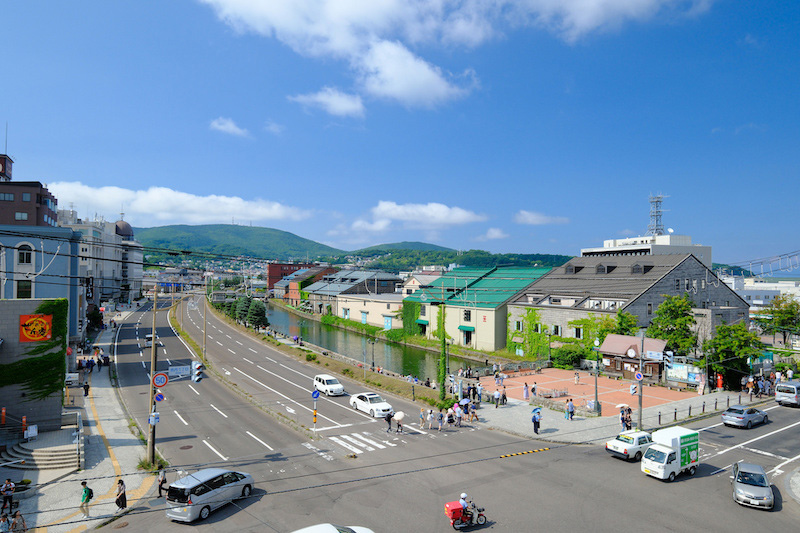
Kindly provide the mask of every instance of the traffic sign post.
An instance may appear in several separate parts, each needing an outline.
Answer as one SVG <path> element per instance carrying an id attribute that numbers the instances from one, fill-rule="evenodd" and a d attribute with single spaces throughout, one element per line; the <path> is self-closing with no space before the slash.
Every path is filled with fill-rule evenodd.
<path id="1" fill-rule="evenodd" d="M 165 398 L 164 394 L 160 392 L 159 392 L 155 394 L 154 398 L 156 402 L 159 402 L 164 400 Z"/>
<path id="2" fill-rule="evenodd" d="M 635 379 L 638 381 L 642 381 L 643 379 L 643 375 L 641 372 L 637 372 L 635 375 Z"/>
<path id="3" fill-rule="evenodd" d="M 316 434 L 317 412 L 317 400 L 320 396 L 320 392 L 319 391 L 315 389 L 312 393 L 313 405 L 313 417 L 314 433 Z"/>
<path id="4" fill-rule="evenodd" d="M 167 384 L 169 380 L 169 376 L 163 372 L 159 372 L 154 374 L 152 379 L 152 383 L 154 387 L 159 388 L 163 387 Z"/>

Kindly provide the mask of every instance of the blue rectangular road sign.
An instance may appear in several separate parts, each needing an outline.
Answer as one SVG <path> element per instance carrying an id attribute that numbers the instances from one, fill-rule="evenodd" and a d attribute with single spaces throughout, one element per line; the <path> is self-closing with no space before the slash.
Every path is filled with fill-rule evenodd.
<path id="1" fill-rule="evenodd" d="M 181 366 L 171 365 L 168 370 L 168 376 L 173 377 L 188 376 L 191 372 L 191 366 Z"/>

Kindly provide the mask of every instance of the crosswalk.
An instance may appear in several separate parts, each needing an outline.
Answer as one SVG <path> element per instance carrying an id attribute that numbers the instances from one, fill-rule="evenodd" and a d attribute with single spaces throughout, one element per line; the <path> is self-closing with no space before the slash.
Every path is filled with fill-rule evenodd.
<path id="1" fill-rule="evenodd" d="M 326 436 L 323 441 L 328 446 L 323 446 L 332 454 L 361 454 L 394 448 L 404 445 L 413 443 L 421 437 L 425 439 L 432 439 L 449 436 L 450 431 L 440 433 L 406 425 L 403 433 L 388 432 L 380 430 L 376 431 L 358 431 L 344 434 L 330 435 Z M 476 427 L 463 427 L 460 431 L 474 431 Z"/>
<path id="2" fill-rule="evenodd" d="M 354 433 L 326 437 L 328 440 L 353 453 L 361 454 L 361 453 L 374 451 L 377 449 L 384 449 L 397 446 L 397 444 L 385 439 L 380 439 L 368 432 Z"/>

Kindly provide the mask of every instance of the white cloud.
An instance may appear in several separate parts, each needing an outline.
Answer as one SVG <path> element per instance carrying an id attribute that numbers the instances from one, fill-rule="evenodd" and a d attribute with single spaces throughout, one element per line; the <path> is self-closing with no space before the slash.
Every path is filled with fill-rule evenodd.
<path id="1" fill-rule="evenodd" d="M 473 74 L 463 87 L 420 55 L 425 51 L 433 53 L 456 46 L 475 48 L 510 31 L 533 27 L 554 33 L 566 41 L 573 42 L 593 32 L 615 29 L 631 21 L 640 22 L 660 17 L 695 16 L 708 10 L 715 0 L 384 0 L 377 1 L 337 0 L 198 0 L 213 8 L 218 18 L 239 32 L 252 32 L 280 41 L 300 55 L 316 58 L 332 58 L 343 61 L 368 94 L 396 100 L 407 106 L 433 106 L 464 95 L 474 86 Z M 433 82 L 431 97 L 425 99 L 419 90 L 428 82 Z"/>
<path id="2" fill-rule="evenodd" d="M 285 130 L 286 127 L 271 120 L 270 120 L 265 124 L 264 129 L 270 133 L 277 136 L 281 135 Z"/>
<path id="3" fill-rule="evenodd" d="M 325 87 L 317 93 L 302 95 L 290 96 L 288 99 L 306 106 L 319 108 L 332 115 L 339 116 L 364 117 L 364 107 L 360 96 L 344 93 L 332 87 Z"/>
<path id="4" fill-rule="evenodd" d="M 485 234 L 477 237 L 475 240 L 480 241 L 497 240 L 502 239 L 506 239 L 510 236 L 499 228 L 489 228 Z"/>
<path id="5" fill-rule="evenodd" d="M 56 182 L 48 185 L 49 190 L 58 198 L 61 205 L 73 205 L 77 213 L 90 212 L 105 214 L 118 213 L 121 206 L 124 206 L 125 219 L 133 225 L 145 227 L 162 224 L 185 223 L 190 224 L 228 223 L 232 220 L 244 222 L 261 222 L 279 220 L 302 220 L 312 216 L 310 211 L 260 199 L 251 200 L 233 196 L 210 195 L 200 196 L 163 187 L 152 187 L 146 190 L 134 190 L 111 186 L 101 187 L 93 187 L 77 182 Z"/>
<path id="6" fill-rule="evenodd" d="M 536 212 L 521 210 L 514 216 L 514 221 L 519 224 L 534 225 L 566 224 L 570 221 L 567 217 L 555 216 L 551 216 Z"/>
<path id="7" fill-rule="evenodd" d="M 391 224 L 391 220 L 385 219 L 377 219 L 372 222 L 362 219 L 357 219 L 352 225 L 352 229 L 357 231 L 378 232 L 382 232 L 388 230 Z"/>
<path id="8" fill-rule="evenodd" d="M 371 211 L 375 220 L 386 219 L 400 221 L 413 225 L 423 227 L 433 225 L 445 226 L 460 225 L 483 221 L 488 217 L 457 207 L 452 207 L 438 203 L 416 204 L 400 204 L 390 201 L 380 201 Z"/>
<path id="9" fill-rule="evenodd" d="M 210 122 L 210 129 L 222 132 L 228 134 L 241 137 L 249 137 L 249 132 L 245 129 L 239 128 L 231 118 L 220 117 Z"/>

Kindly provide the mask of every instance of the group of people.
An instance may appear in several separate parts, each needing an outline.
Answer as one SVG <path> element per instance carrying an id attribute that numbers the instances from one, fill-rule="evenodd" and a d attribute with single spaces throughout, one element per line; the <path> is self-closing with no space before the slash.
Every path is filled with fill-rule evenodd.
<path id="1" fill-rule="evenodd" d="M 571 398 L 566 401 L 565 408 L 565 418 L 571 421 L 572 421 L 575 413 L 575 407 L 572 399 Z"/>
<path id="2" fill-rule="evenodd" d="M 501 393 L 500 389 L 495 389 L 493 396 L 493 400 L 495 404 L 495 408 L 498 408 L 499 405 L 506 405 L 507 401 L 506 387 L 504 385 Z"/>
<path id="3" fill-rule="evenodd" d="M 27 531 L 27 527 L 24 518 L 18 509 L 10 519 L 5 511 L 7 505 L 9 514 L 13 508 L 13 496 L 16 486 L 9 477 L 0 488 L 3 499 L 2 507 L 0 509 L 0 533 L 5 532 L 22 532 Z"/>
<path id="4" fill-rule="evenodd" d="M 89 509 L 90 503 L 94 497 L 93 489 L 89 487 L 86 481 L 82 481 L 81 484 L 82 489 L 81 496 L 81 502 L 79 506 L 79 510 L 82 514 L 84 518 L 89 518 Z M 123 511 L 127 508 L 127 502 L 126 487 L 123 480 L 119 479 L 116 486 L 115 501 L 117 508 L 115 512 L 119 513 Z M 159 486 L 159 491 L 161 491 L 161 486 Z"/>
<path id="5" fill-rule="evenodd" d="M 523 400 L 528 402 L 531 396 L 536 397 L 537 395 L 537 384 L 535 381 L 532 386 L 528 386 L 527 382 L 525 382 L 523 388 Z"/>
<path id="6" fill-rule="evenodd" d="M 474 372 L 470 365 L 465 369 L 460 367 L 457 374 L 459 378 L 465 378 L 470 379 L 474 377 Z"/>
<path id="7" fill-rule="evenodd" d="M 620 408 L 619 419 L 621 426 L 622 430 L 632 430 L 632 410 L 629 406 L 625 406 Z"/>
<path id="8" fill-rule="evenodd" d="M 775 389 L 776 384 L 781 382 L 784 378 L 788 381 L 793 381 L 794 373 L 790 367 L 784 374 L 780 371 L 773 371 L 767 376 L 745 376 L 741 378 L 742 390 L 759 398 L 773 394 Z"/>

